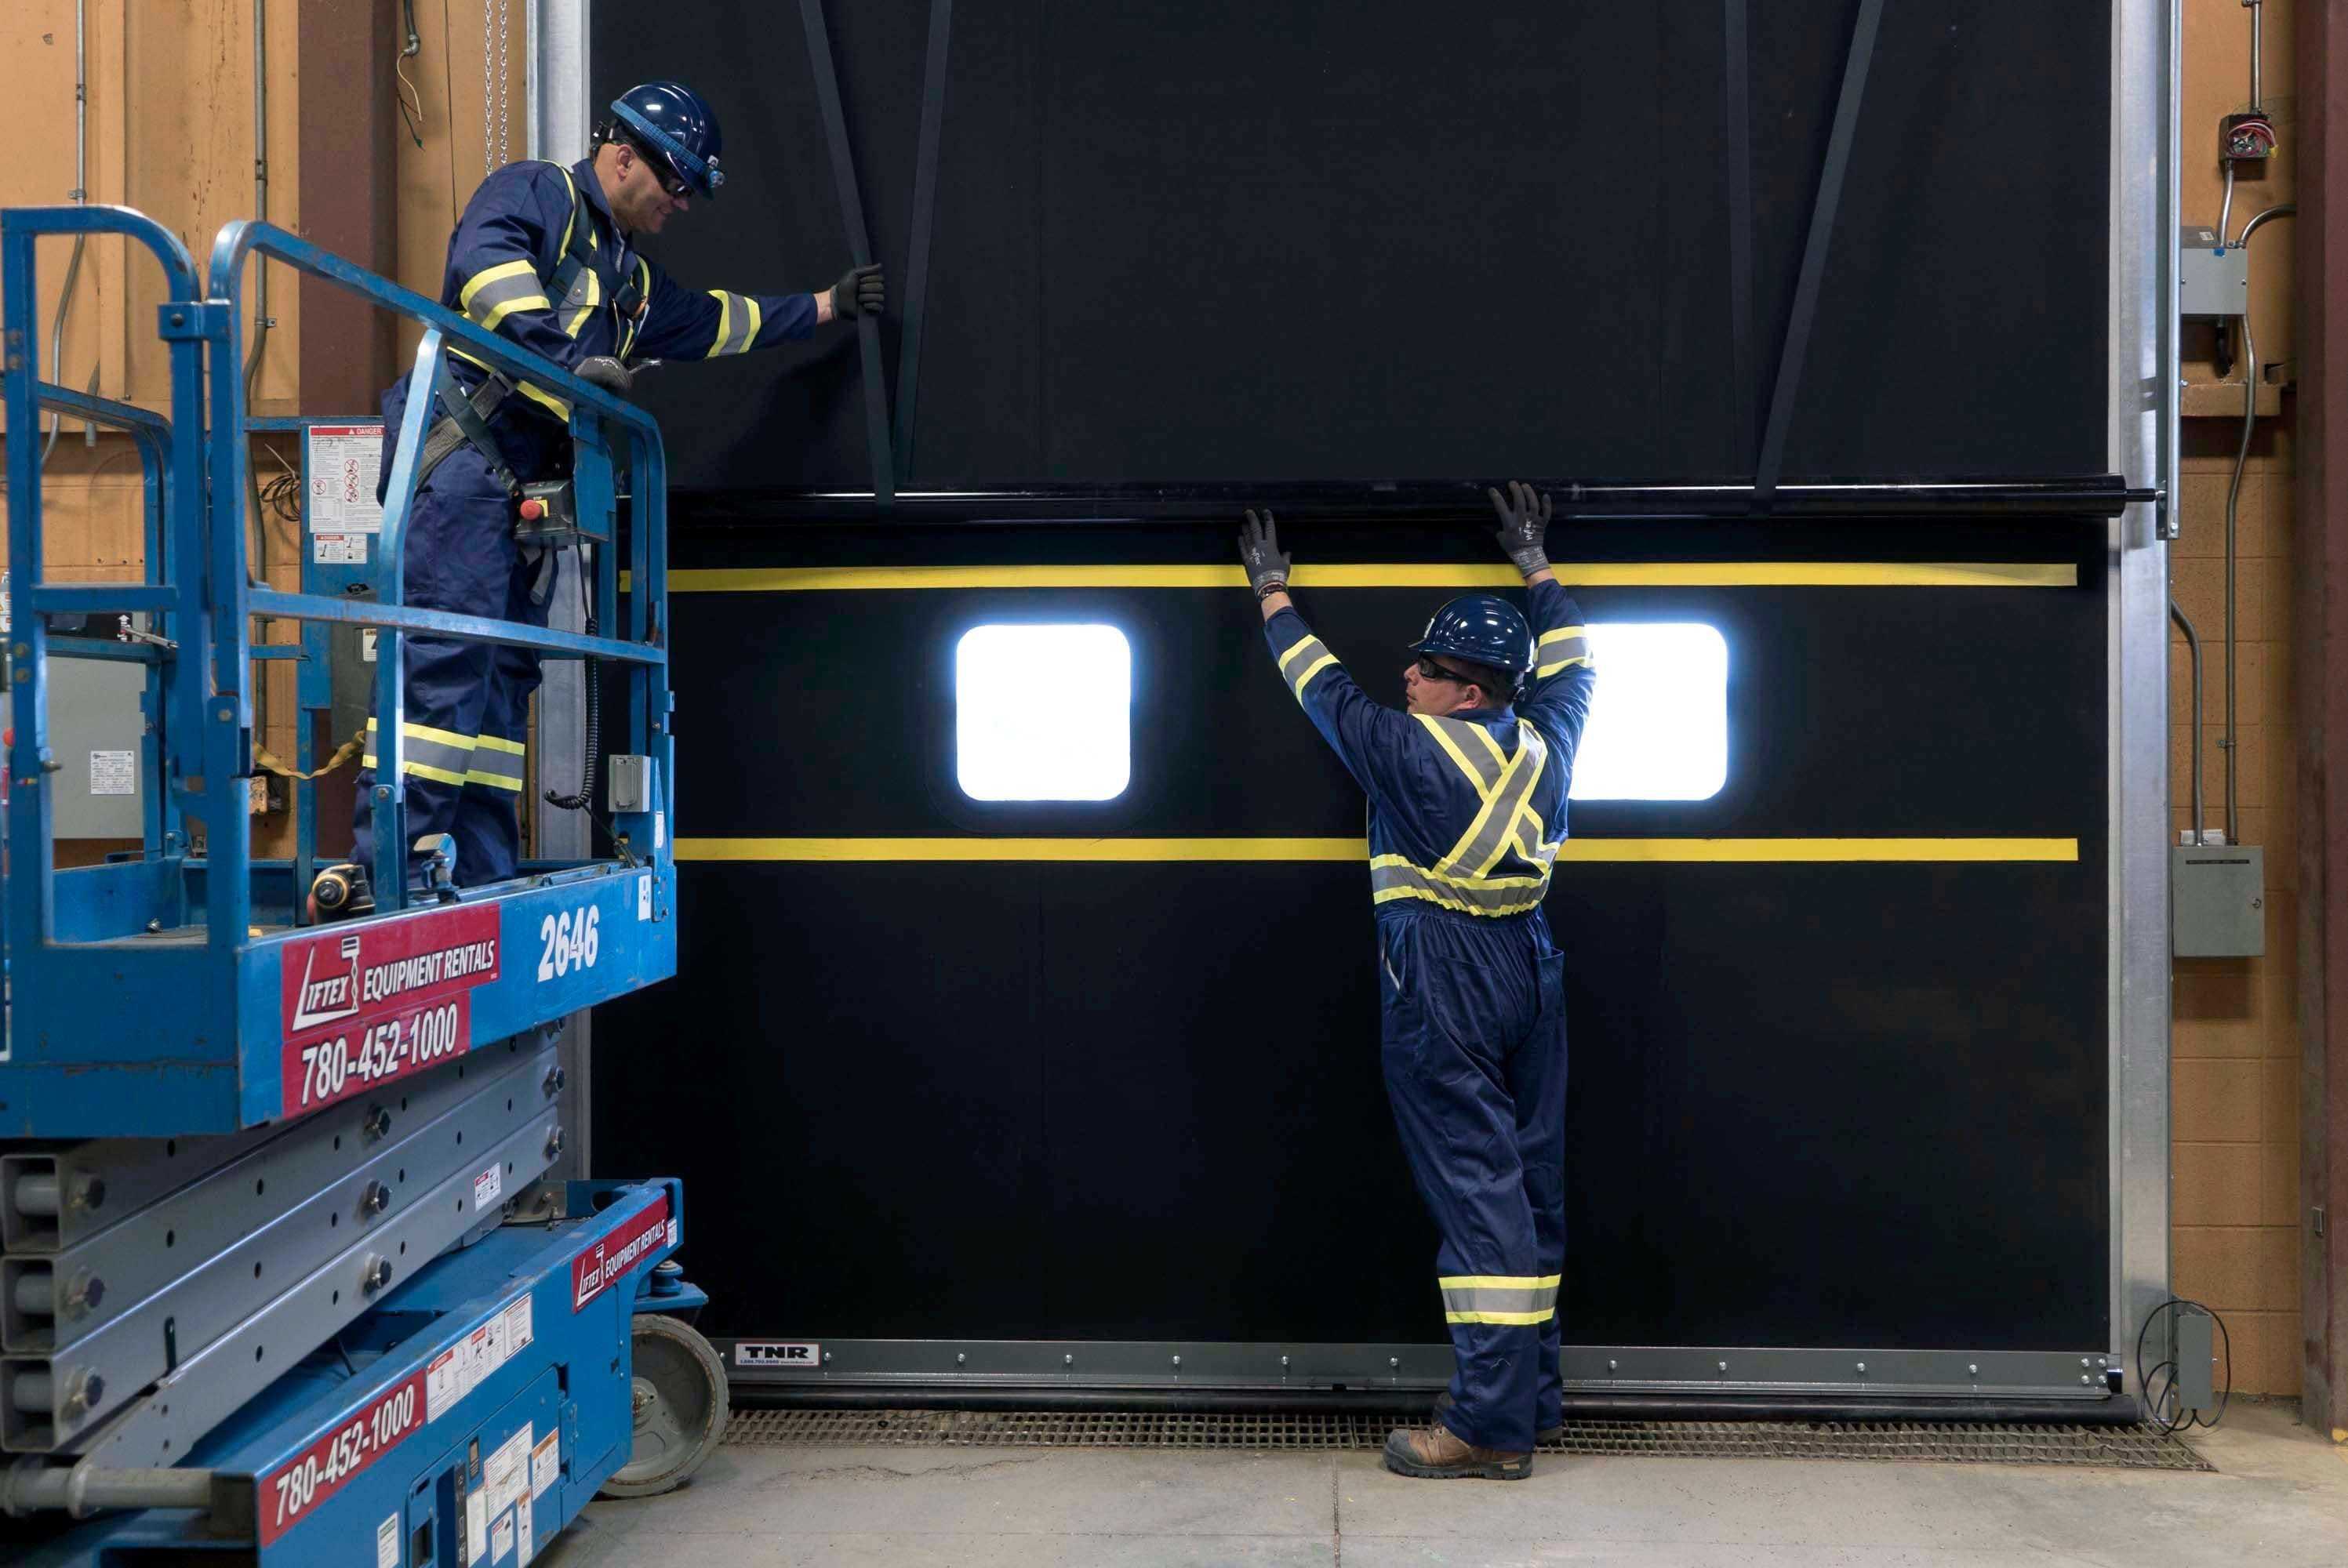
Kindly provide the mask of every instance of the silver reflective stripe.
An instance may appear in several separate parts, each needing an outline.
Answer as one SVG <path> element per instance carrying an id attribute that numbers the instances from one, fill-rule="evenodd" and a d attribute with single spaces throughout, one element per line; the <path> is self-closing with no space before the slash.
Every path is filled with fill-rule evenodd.
<path id="1" fill-rule="evenodd" d="M 1489 740 L 1488 732 L 1467 721 L 1419 713 L 1419 721 L 1447 743 L 1445 749 L 1478 780 L 1479 795 L 1488 795 L 1499 783 L 1505 768 Z"/>
<path id="2" fill-rule="evenodd" d="M 1530 797 L 1546 764 L 1547 747 L 1530 724 L 1519 721 L 1519 746 L 1498 789 L 1485 804 L 1477 819 L 1457 845 L 1435 866 L 1437 871 L 1479 876 L 1487 872 L 1516 833 L 1518 812 Z"/>
<path id="3" fill-rule="evenodd" d="M 1282 654 L 1279 661 L 1279 669 L 1301 702 L 1306 687 L 1319 671 L 1339 662 L 1317 636 L 1307 635 Z"/>
<path id="4" fill-rule="evenodd" d="M 532 272 L 526 270 L 489 279 L 469 292 L 466 302 L 467 314 L 477 323 L 492 329 L 510 313 L 517 309 L 545 309 L 549 306 L 541 280 Z"/>
<path id="5" fill-rule="evenodd" d="M 710 291 L 721 305 L 720 336 L 712 352 L 713 356 L 743 353 L 749 347 L 756 326 L 751 302 L 747 297 L 725 291 Z"/>
<path id="6" fill-rule="evenodd" d="M 1371 873 L 1374 904 L 1412 897 L 1477 916 L 1501 916 L 1521 913 L 1540 905 L 1546 890 L 1546 867 L 1541 876 L 1478 880 L 1440 877 L 1393 856 L 1381 856 L 1372 862 Z"/>
<path id="7" fill-rule="evenodd" d="M 472 747 L 440 738 L 448 733 L 405 723 L 402 737 L 403 748 L 402 771 L 448 782 L 461 782 L 470 769 L 475 753 Z M 375 723 L 369 721 L 367 748 L 362 759 L 363 766 L 377 766 L 374 745 Z"/>
<path id="8" fill-rule="evenodd" d="M 1560 1276 L 1466 1276 L 1444 1279 L 1440 1283 L 1447 1321 L 1534 1325 L 1547 1320 L 1554 1315 Z"/>
<path id="9" fill-rule="evenodd" d="M 472 753 L 470 765 L 466 774 L 466 783 L 519 793 L 524 786 L 522 757 L 481 747 Z"/>
<path id="10" fill-rule="evenodd" d="M 1536 678 L 1546 679 L 1574 664 L 1592 665 L 1594 661 L 1584 627 L 1559 628 L 1542 635 L 1536 651 Z"/>

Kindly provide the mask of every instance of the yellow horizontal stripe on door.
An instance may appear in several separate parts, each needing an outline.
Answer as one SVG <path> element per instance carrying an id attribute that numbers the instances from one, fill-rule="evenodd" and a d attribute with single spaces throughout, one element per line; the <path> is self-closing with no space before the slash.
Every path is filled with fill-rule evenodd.
<path id="1" fill-rule="evenodd" d="M 1366 843 L 1360 839 L 1255 837 L 678 837 L 675 851 L 680 862 L 1366 862 Z M 1862 837 L 1689 838 L 1576 838 L 1566 841 L 1557 859 L 1588 863 L 2073 863 L 2079 858 L 2079 840 L 2061 837 Z"/>

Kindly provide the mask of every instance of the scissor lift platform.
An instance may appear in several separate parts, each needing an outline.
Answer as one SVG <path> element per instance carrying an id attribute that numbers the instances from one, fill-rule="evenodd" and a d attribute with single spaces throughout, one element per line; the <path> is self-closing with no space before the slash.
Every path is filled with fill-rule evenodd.
<path id="1" fill-rule="evenodd" d="M 128 209 L 75 208 L 0 211 L 0 320 L 13 351 L 3 367 L 15 622 L 0 649 L 9 693 L 0 890 L 0 1561 L 65 1564 L 212 1556 L 258 1563 L 469 1563 L 530 1553 L 602 1488 L 643 1494 L 689 1476 L 725 1422 L 724 1368 L 685 1321 L 704 1300 L 668 1258 L 682 1240 L 679 1184 L 562 1182 L 564 1020 L 675 972 L 665 613 L 665 482 L 658 431 L 649 416 L 424 299 L 263 223 L 223 229 L 204 286 L 176 238 Z M 318 864 L 316 795 L 301 790 L 292 859 L 255 859 L 247 782 L 256 772 L 256 661 L 292 657 L 314 691 L 328 661 L 327 628 L 376 627 L 375 712 L 405 712 L 403 635 L 429 634 L 621 665 L 629 795 L 598 819 L 607 853 L 460 890 L 434 861 L 411 868 L 400 724 L 381 725 L 370 813 L 375 912 L 321 925 L 304 897 Z M 372 566 L 295 593 L 254 582 L 246 556 L 247 436 L 239 292 L 255 253 L 348 290 L 422 326 Z M 403 537 L 447 350 L 469 355 L 568 404 L 575 466 L 580 579 L 606 637 L 422 609 L 405 602 Z M 42 381 L 31 326 L 38 240 L 118 233 L 147 250 L 165 273 L 157 324 L 173 371 L 169 415 Z M 144 666 L 142 845 L 94 866 L 58 866 L 47 727 L 50 660 L 124 659 Z M 46 580 L 37 437 L 50 408 L 131 432 L 145 472 L 147 528 L 140 581 L 59 584 Z M 50 616 L 144 617 L 123 644 L 50 634 Z M 301 644 L 254 644 L 254 616 L 302 622 Z M 315 763 L 305 723 L 296 770 Z"/>

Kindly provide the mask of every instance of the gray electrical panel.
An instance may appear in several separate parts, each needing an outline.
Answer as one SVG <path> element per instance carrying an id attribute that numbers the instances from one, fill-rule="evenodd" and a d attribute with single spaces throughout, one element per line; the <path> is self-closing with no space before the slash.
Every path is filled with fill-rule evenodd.
<path id="1" fill-rule="evenodd" d="M 2245 314 L 2249 290 L 2248 251 L 2240 245 L 2224 247 L 2215 229 L 2190 225 L 2181 232 L 2178 258 L 2179 313 L 2185 317 L 2229 317 Z"/>
<path id="2" fill-rule="evenodd" d="M 2185 845 L 2172 849 L 2172 952 L 2177 957 L 2257 957 L 2264 954 L 2263 850 L 2260 847 L 2234 845 Z"/>
<path id="3" fill-rule="evenodd" d="M 147 666 L 135 662 L 53 656 L 48 661 L 50 747 L 59 765 L 52 780 L 56 837 L 62 839 L 139 839 L 143 834 L 143 794 L 152 783 L 144 777 L 142 749 L 147 722 L 142 708 Z M 71 639 L 54 638 L 50 650 L 71 645 Z"/>

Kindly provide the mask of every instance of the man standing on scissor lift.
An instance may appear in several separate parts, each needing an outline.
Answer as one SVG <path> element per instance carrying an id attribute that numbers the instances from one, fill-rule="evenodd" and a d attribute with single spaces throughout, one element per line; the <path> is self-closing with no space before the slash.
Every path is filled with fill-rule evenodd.
<path id="1" fill-rule="evenodd" d="M 1457 1369 L 1429 1428 L 1394 1431 L 1384 1451 L 1387 1467 L 1408 1476 L 1516 1479 L 1530 1474 L 1532 1448 L 1563 1423 L 1556 1302 L 1562 1268 L 1565 1050 L 1561 956 L 1552 945 L 1540 905 L 1563 837 L 1570 774 L 1595 681 L 1581 611 L 1551 571 L 1543 546 L 1551 504 L 1527 486 L 1511 483 L 1508 497 L 1488 491 L 1501 524 L 1498 538 L 1528 583 L 1532 624 L 1505 598 L 1463 594 L 1438 609 L 1404 670 L 1405 712 L 1370 699 L 1296 612 L 1271 516 L 1249 512 L 1240 548 L 1278 667 L 1307 713 L 1366 793 L 1385 1081 L 1409 1165 L 1442 1235 L 1437 1270 Z"/>
<path id="2" fill-rule="evenodd" d="M 735 354 L 808 337 L 819 323 L 881 312 L 885 284 L 878 264 L 854 268 L 824 292 L 767 296 L 685 288 L 633 248 L 723 184 L 718 120 L 705 101 L 676 82 L 651 81 L 615 98 L 588 157 L 571 167 L 530 160 L 496 170 L 475 191 L 450 241 L 440 302 L 598 384 L 624 392 L 631 363 Z M 452 346 L 448 368 L 455 385 L 427 439 L 405 547 L 407 602 L 418 607 L 546 626 L 555 554 L 515 538 L 523 486 L 569 473 L 568 405 L 535 385 L 517 384 Z M 515 876 L 529 700 L 541 678 L 535 651 L 411 634 L 402 640 L 407 691 L 402 739 L 410 838 L 454 836 L 456 883 L 471 886 Z M 355 809 L 355 866 L 329 867 L 314 887 L 313 910 L 329 919 L 371 909 L 373 719 Z M 384 395 L 386 483 L 407 393 L 405 378 Z M 591 797 L 597 781 L 588 778 L 575 799 Z"/>

